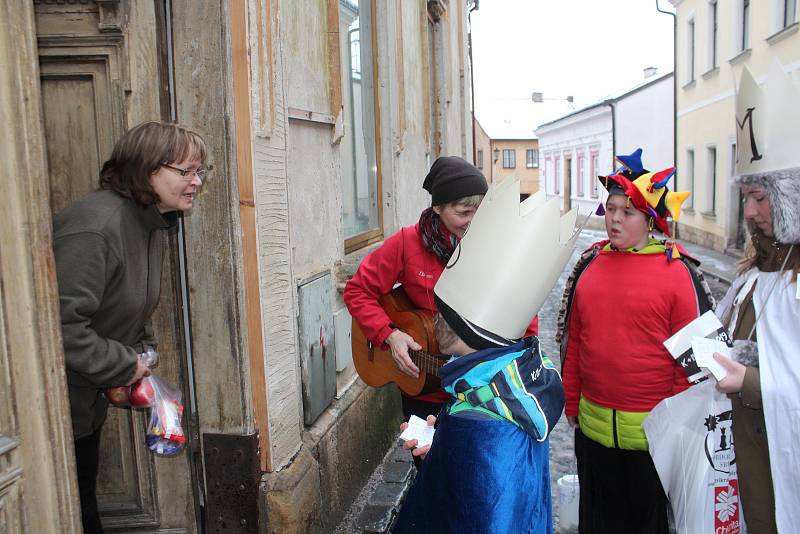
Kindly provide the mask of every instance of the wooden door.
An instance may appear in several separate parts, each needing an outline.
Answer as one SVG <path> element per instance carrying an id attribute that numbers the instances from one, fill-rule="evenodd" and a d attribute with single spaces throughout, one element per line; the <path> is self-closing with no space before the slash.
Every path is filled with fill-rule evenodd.
<path id="1" fill-rule="evenodd" d="M 53 3 L 47 0 L 35 0 L 43 117 L 49 173 L 50 204 L 53 215 L 83 194 L 98 187 L 99 168 L 108 157 L 115 142 L 125 130 L 143 121 L 163 119 L 169 95 L 165 93 L 164 66 L 164 7 L 162 1 L 84 0 Z M 194 532 L 198 530 L 194 469 L 195 449 L 189 404 L 185 401 L 184 426 L 190 441 L 187 451 L 174 458 L 156 458 L 144 445 L 146 419 L 143 412 L 111 408 L 102 433 L 98 498 L 104 526 L 110 531 Z M 180 385 L 185 396 L 189 389 L 178 290 L 180 280 L 177 239 L 173 238 L 164 261 L 160 303 L 154 317 L 160 362 L 155 372 L 172 383 Z"/>

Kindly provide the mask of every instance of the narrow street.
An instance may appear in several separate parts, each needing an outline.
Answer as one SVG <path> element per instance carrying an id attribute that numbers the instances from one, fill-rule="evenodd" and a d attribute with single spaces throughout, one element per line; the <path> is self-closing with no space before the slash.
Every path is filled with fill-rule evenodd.
<path id="1" fill-rule="evenodd" d="M 337 534 L 362 533 L 382 533 L 387 531 L 398 510 L 396 503 L 400 503 L 413 478 L 414 471 L 407 456 L 403 452 L 398 442 L 396 448 L 389 451 L 382 465 L 378 467 L 337 529 Z M 572 256 L 556 285 L 539 313 L 540 337 L 542 348 L 560 367 L 559 351 L 554 339 L 557 315 L 565 282 L 580 254 L 593 243 L 604 238 L 604 232 L 593 230 L 584 230 L 579 238 Z M 563 416 L 550 435 L 550 467 L 555 533 L 570 534 L 578 530 L 559 529 L 559 512 L 557 480 L 564 475 L 577 473 L 573 451 L 573 433 Z M 721 298 L 727 289 L 736 259 L 695 245 L 686 246 L 692 255 L 708 266 L 706 280 L 717 299 Z"/>

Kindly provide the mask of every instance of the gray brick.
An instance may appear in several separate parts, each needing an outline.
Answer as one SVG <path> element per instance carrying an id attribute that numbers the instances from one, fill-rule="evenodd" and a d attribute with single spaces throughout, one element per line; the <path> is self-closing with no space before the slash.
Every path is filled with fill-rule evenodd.
<path id="1" fill-rule="evenodd" d="M 370 496 L 368 501 L 369 505 L 380 506 L 398 507 L 402 501 L 407 489 L 407 484 L 403 483 L 397 483 L 385 482 L 378 485 Z"/>
<path id="2" fill-rule="evenodd" d="M 411 472 L 414 468 L 412 462 L 391 462 L 384 466 L 383 480 L 386 482 L 397 483 L 402 483 L 407 481 Z"/>
<path id="3" fill-rule="evenodd" d="M 392 522 L 395 511 L 391 506 L 381 506 L 367 505 L 361 513 L 357 521 L 357 526 L 360 532 L 367 534 L 383 534 L 387 532 Z"/>
<path id="4" fill-rule="evenodd" d="M 387 458 L 391 461 L 394 461 L 408 463 L 412 463 L 412 456 L 410 451 L 403 448 L 401 441 L 392 451 Z"/>

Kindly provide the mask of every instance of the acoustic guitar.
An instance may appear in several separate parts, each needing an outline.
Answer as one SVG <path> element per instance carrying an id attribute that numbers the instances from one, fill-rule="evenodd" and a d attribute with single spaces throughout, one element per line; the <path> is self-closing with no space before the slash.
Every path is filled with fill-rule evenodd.
<path id="1" fill-rule="evenodd" d="M 418 378 L 414 378 L 402 372 L 396 367 L 389 349 L 384 350 L 369 341 L 354 318 L 352 324 L 352 352 L 355 369 L 366 384 L 373 387 L 380 387 L 390 382 L 396 383 L 401 390 L 408 395 L 413 396 L 440 388 L 440 382 L 438 378 L 438 370 L 448 359 L 438 354 L 438 346 L 434 329 L 433 315 L 430 311 L 416 308 L 404 292 L 400 286 L 378 300 L 393 324 L 412 337 L 422 346 L 421 351 L 409 350 L 410 358 L 420 370 Z"/>

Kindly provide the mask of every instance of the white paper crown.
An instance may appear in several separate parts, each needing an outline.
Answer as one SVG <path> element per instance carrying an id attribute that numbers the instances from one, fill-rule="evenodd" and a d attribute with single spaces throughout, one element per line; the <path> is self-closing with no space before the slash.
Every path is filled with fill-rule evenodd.
<path id="1" fill-rule="evenodd" d="M 499 184 L 492 185 L 476 213 L 466 234 L 455 251 L 435 287 L 435 294 L 463 318 L 479 327 L 506 338 L 515 339 L 521 338 L 553 287 L 569 258 L 580 231 L 575 230 L 577 211 L 573 209 L 561 217 L 558 197 L 547 201 L 543 190 L 520 203 L 520 180 L 508 178 Z"/>
<path id="2" fill-rule="evenodd" d="M 761 89 L 746 67 L 743 68 L 736 97 L 736 119 L 737 151 L 736 174 L 742 176 L 767 173 L 778 170 L 800 167 L 800 93 L 800 89 L 788 76 L 778 62 L 774 60 L 769 71 L 764 85 Z"/>

